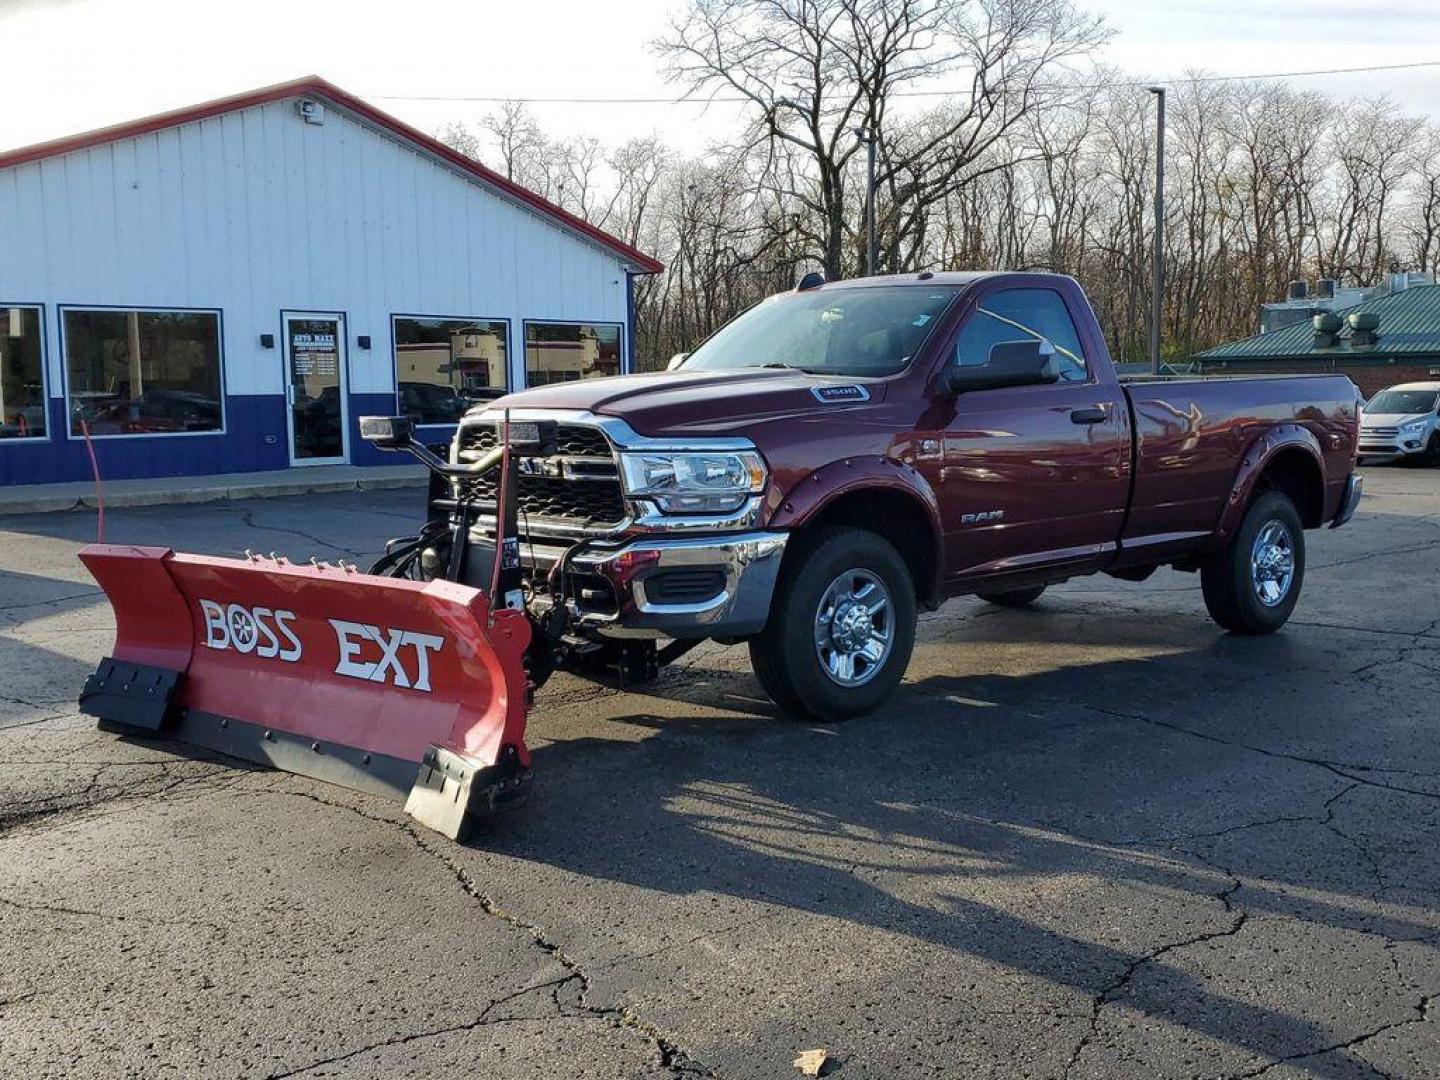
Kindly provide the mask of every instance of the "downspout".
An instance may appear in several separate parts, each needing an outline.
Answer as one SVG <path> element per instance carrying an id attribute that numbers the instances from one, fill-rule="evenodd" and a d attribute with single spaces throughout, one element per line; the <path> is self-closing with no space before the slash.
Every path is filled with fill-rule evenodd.
<path id="1" fill-rule="evenodd" d="M 626 325 L 625 366 L 622 374 L 633 374 L 635 370 L 635 358 L 636 348 L 635 339 L 636 317 L 634 281 L 635 274 L 627 267 L 625 271 L 627 314 Z"/>

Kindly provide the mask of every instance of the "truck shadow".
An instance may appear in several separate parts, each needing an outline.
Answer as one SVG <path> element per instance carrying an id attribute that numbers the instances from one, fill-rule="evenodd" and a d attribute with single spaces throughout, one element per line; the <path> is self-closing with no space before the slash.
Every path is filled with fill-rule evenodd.
<path id="1" fill-rule="evenodd" d="M 883 714 L 828 728 L 762 714 L 722 721 L 700 714 L 614 716 L 613 723 L 652 729 L 648 738 L 561 738 L 534 753 L 538 787 L 525 813 L 481 841 L 486 848 L 586 877 L 677 895 L 713 892 L 900 935 L 1109 1001 L 1270 1061 L 1344 1041 L 1346 1033 L 1262 1003 L 1276 988 L 1264 986 L 1266 967 L 1225 971 L 1225 941 L 1253 917 L 1290 919 L 1387 942 L 1436 938 L 1440 900 L 1376 904 L 1380 885 L 1356 856 L 1354 840 L 1328 828 L 1329 816 L 1352 782 L 1276 749 L 1296 739 L 1313 747 L 1327 735 L 1293 708 L 1260 725 L 1240 683 L 1224 682 L 1230 643 L 1222 638 L 1205 649 L 1018 675 L 935 675 L 907 686 Z M 1081 877 L 1099 886 L 1066 891 L 1075 910 L 1031 917 L 990 902 L 1005 881 L 1038 888 Z M 1304 1063 L 1313 1076 L 1350 1076 L 1361 1059 L 1341 1051 Z M 1156 919 L 1156 904 L 1169 913 L 1121 948 L 1098 927 Z M 1312 935 L 1286 933 L 1307 962 L 1328 970 Z M 1271 659 L 1300 658 L 1294 645 L 1275 639 Z M 1420 994 L 1397 981 L 1395 1000 L 1410 1005 Z M 1383 960 L 1373 974 L 1383 984 L 1399 977 Z M 1175 944 L 1204 942 L 1204 961 L 1198 951 L 1169 953 Z M 714 686 L 697 696 L 711 705 Z"/>

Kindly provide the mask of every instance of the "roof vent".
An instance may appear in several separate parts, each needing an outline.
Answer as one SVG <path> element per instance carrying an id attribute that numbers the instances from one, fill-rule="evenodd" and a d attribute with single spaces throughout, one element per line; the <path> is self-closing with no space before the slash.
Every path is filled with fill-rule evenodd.
<path id="1" fill-rule="evenodd" d="M 1336 285 L 1336 279 L 1323 277 L 1317 280 L 1316 285 L 1316 294 L 1317 298 L 1326 299 L 1333 299 L 1335 295 Z"/>
<path id="2" fill-rule="evenodd" d="M 325 121 L 325 108 L 321 102 L 313 99 L 300 99 L 296 105 L 298 113 L 305 123 L 315 125 L 323 125 Z"/>
<path id="3" fill-rule="evenodd" d="M 1374 312 L 1352 312 L 1347 319 L 1351 329 L 1350 344 L 1351 349 L 1360 349 L 1373 347 L 1378 339 L 1379 316 Z"/>
<path id="4" fill-rule="evenodd" d="M 1339 316 L 1328 312 L 1313 316 L 1312 322 L 1315 332 L 1312 347 L 1317 349 L 1334 348 L 1337 343 L 1337 336 L 1343 324 Z"/>
<path id="5" fill-rule="evenodd" d="M 1290 300 L 1294 301 L 1307 299 L 1309 295 L 1309 286 L 1307 281 L 1301 280 L 1294 280 L 1289 283 L 1287 297 Z"/>

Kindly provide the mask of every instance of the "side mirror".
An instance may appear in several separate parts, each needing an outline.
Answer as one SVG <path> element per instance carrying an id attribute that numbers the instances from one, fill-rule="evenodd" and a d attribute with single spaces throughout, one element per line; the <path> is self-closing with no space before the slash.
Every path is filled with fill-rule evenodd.
<path id="1" fill-rule="evenodd" d="M 413 421 L 407 416 L 382 417 L 378 416 L 367 416 L 359 418 L 360 434 L 362 439 L 375 445 L 380 450 L 402 450 L 409 449 L 412 443 L 414 428 Z"/>
<path id="2" fill-rule="evenodd" d="M 1053 364 L 1054 346 L 1047 340 L 1030 339 L 1002 342 L 993 345 L 985 365 L 949 365 L 944 376 L 945 389 L 955 394 L 969 391 L 1056 383 L 1060 374 Z"/>
<path id="3" fill-rule="evenodd" d="M 672 371 L 678 369 L 688 357 L 689 352 L 680 352 L 673 355 L 668 362 L 666 366 L 666 371 Z"/>

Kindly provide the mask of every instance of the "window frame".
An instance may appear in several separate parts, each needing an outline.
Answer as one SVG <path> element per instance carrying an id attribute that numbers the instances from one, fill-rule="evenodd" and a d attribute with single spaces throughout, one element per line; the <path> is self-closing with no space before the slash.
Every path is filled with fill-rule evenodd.
<path id="1" fill-rule="evenodd" d="M 74 431 L 70 396 L 68 350 L 65 322 L 65 312 L 139 312 L 193 314 L 213 314 L 216 318 L 219 386 L 220 428 L 203 431 L 152 432 L 141 434 L 89 434 L 89 440 L 137 440 L 155 438 L 184 438 L 224 436 L 228 434 L 228 400 L 225 340 L 224 311 L 219 307 L 198 307 L 163 305 L 137 305 L 58 303 L 56 309 L 65 421 L 66 441 L 86 441 L 86 435 Z"/>
<path id="2" fill-rule="evenodd" d="M 48 365 L 49 359 L 46 306 L 42 303 L 34 302 L 12 302 L 0 301 L 0 308 L 24 308 L 36 311 L 39 315 L 40 367 L 42 398 L 46 421 L 44 434 L 0 439 L 0 447 L 21 444 L 53 442 L 55 437 L 49 411 L 51 398 L 49 391 Z"/>
<path id="3" fill-rule="evenodd" d="M 1096 385 L 1098 378 L 1090 354 L 1090 344 L 1082 327 L 1084 322 L 1078 318 L 1065 292 L 1049 284 L 1010 284 L 997 285 L 981 292 L 970 302 L 957 323 L 944 352 L 943 370 L 953 364 L 960 336 L 974 317 L 984 314 L 981 310 L 995 296 L 1010 291 L 1046 291 L 1055 295 L 1070 321 L 1080 348 L 1085 378 L 1081 380 L 1067 380 L 1062 378 L 1053 383 L 1043 383 L 1017 387 L 1007 387 L 1006 390 L 1024 390 L 1053 389 L 1057 387 Z"/>
<path id="4" fill-rule="evenodd" d="M 513 358 L 511 347 L 513 340 L 513 320 L 508 317 L 499 317 L 423 314 L 412 312 L 391 312 L 390 317 L 391 343 L 391 372 L 394 389 L 395 409 L 394 416 L 404 415 L 400 396 L 398 364 L 398 345 L 395 320 L 403 319 L 504 323 L 506 329 L 505 394 L 513 393 L 515 389 L 511 385 Z M 456 427 L 460 421 L 416 423 L 416 429 L 439 429 Z"/>
<path id="5" fill-rule="evenodd" d="M 614 326 L 619 328 L 619 375 L 625 375 L 633 373 L 627 356 L 628 326 L 624 320 L 598 319 L 559 319 L 538 317 L 522 319 L 521 361 L 524 389 L 530 389 L 528 359 L 526 352 L 528 345 L 527 329 L 531 324 L 544 325 L 599 326 Z"/>

